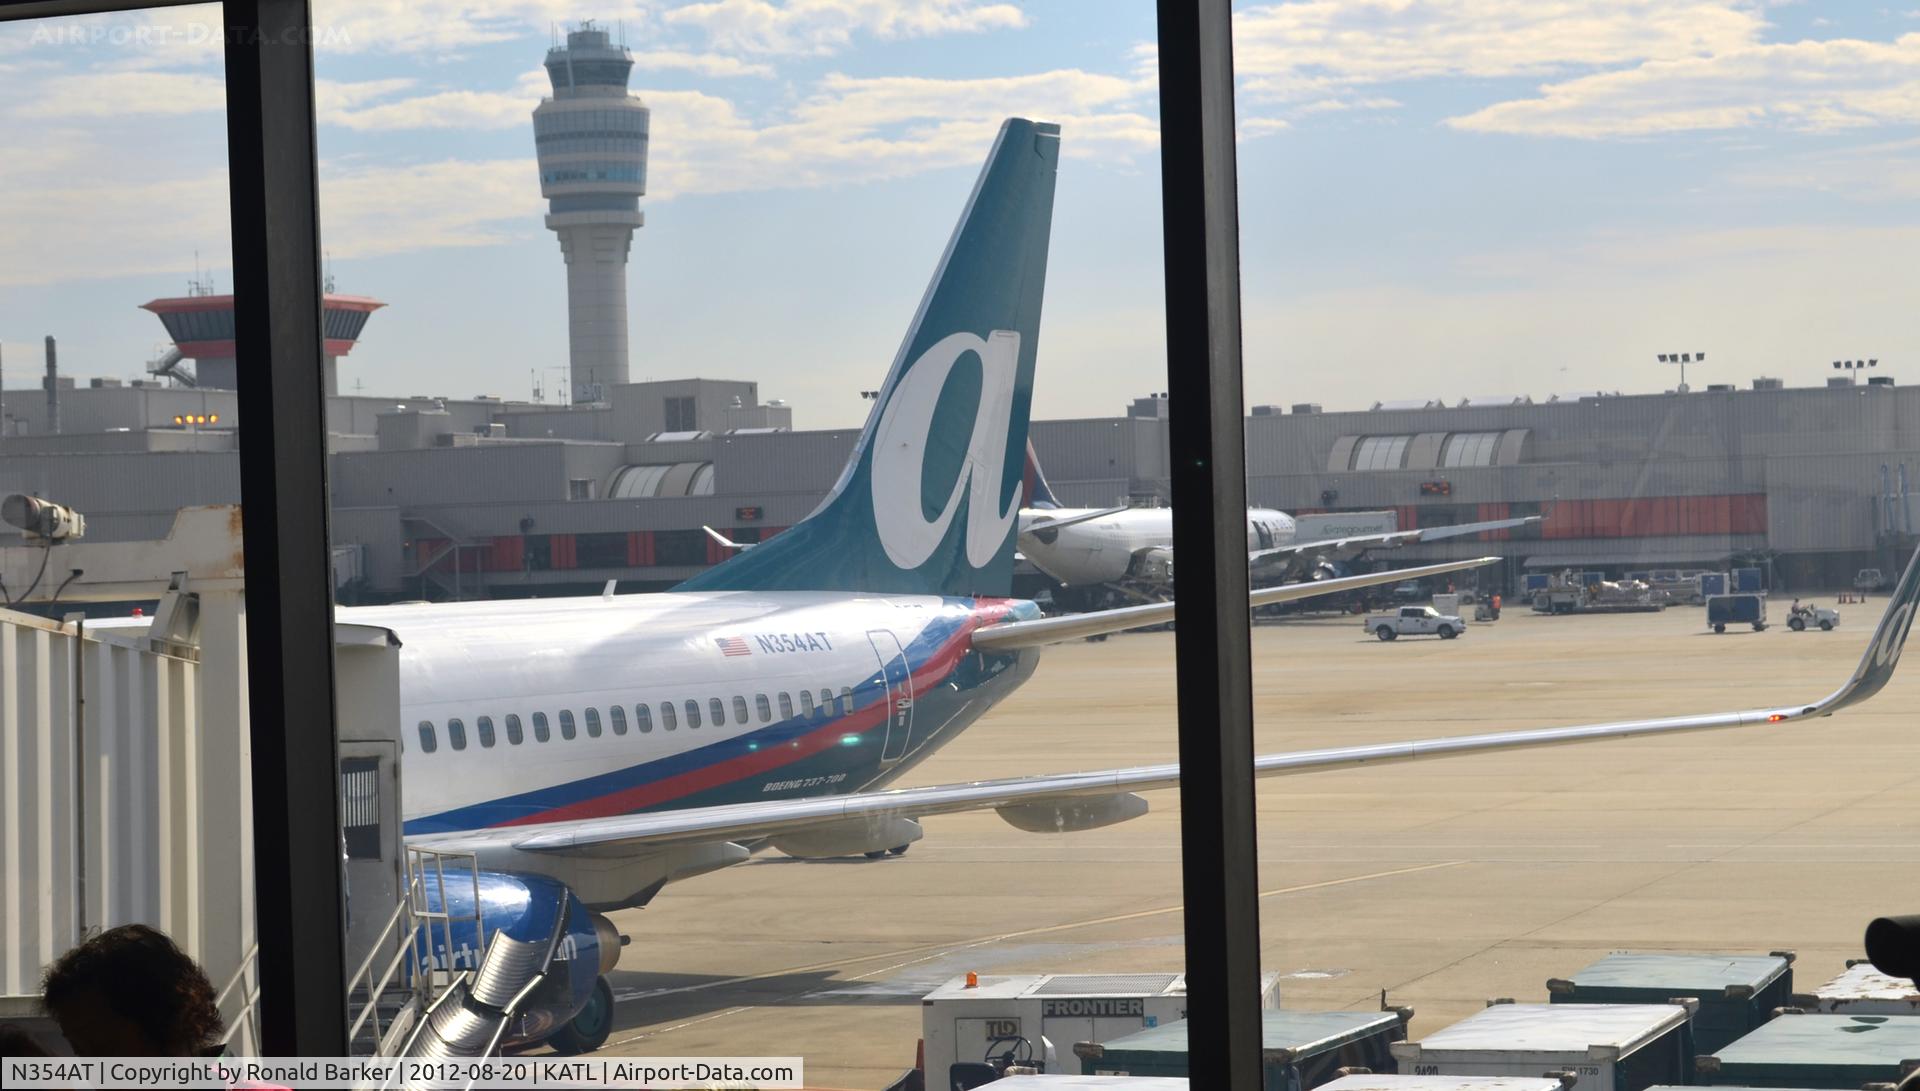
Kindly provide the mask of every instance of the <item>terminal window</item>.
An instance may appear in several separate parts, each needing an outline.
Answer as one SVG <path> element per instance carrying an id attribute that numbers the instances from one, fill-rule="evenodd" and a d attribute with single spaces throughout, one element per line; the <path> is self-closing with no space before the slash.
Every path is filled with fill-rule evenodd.
<path id="1" fill-rule="evenodd" d="M 694 397 L 669 397 L 664 399 L 665 421 L 664 430 L 670 432 L 698 430 Z"/>

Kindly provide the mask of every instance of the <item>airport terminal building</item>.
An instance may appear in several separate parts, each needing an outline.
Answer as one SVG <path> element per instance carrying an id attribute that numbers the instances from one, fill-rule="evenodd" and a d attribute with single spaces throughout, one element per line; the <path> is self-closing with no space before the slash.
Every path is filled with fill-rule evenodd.
<path id="1" fill-rule="evenodd" d="M 1892 569 L 1912 538 L 1920 465 L 1920 390 L 1885 381 L 1792 389 L 1762 378 L 1749 387 L 1643 395 L 1605 394 L 1384 404 L 1358 412 L 1257 406 L 1247 421 L 1250 502 L 1295 513 L 1393 510 L 1401 529 L 1541 513 L 1542 524 L 1488 537 L 1404 548 L 1387 555 L 1394 563 L 1496 553 L 1508 559 L 1501 578 L 1515 584 L 1526 570 L 1718 566 L 1732 558 L 1772 565 L 1777 588 L 1845 587 L 1862 567 Z M 727 551 L 700 529 L 709 525 L 740 541 L 761 541 L 805 516 L 834 483 L 858 432 L 795 430 L 789 406 L 761 402 L 755 382 L 694 379 L 614 385 L 605 402 L 568 406 L 478 398 L 334 396 L 329 400 L 337 582 L 343 601 L 596 592 L 610 579 L 633 589 L 667 586 L 723 559 Z M 44 389 L 5 392 L 0 491 L 40 494 L 84 511 L 96 541 L 163 536 L 179 507 L 241 501 L 237 456 L 238 401 L 233 391 L 153 382 L 80 386 L 57 379 L 57 426 Z M 1148 395 L 1113 417 L 1034 422 L 1033 443 L 1055 493 L 1066 504 L 1166 503 L 1168 400 Z"/>

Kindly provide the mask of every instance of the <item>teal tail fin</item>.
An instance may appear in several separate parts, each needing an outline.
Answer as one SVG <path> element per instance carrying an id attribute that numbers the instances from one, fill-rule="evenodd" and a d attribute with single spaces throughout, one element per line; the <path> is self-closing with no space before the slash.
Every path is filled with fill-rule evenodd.
<path id="1" fill-rule="evenodd" d="M 1011 118 L 1002 127 L 845 469 L 830 494 L 812 514 L 783 533 L 683 583 L 677 590 L 797 590 L 985 596 L 1009 595 L 1027 447 L 1030 408 L 1059 146 L 1059 126 Z"/>

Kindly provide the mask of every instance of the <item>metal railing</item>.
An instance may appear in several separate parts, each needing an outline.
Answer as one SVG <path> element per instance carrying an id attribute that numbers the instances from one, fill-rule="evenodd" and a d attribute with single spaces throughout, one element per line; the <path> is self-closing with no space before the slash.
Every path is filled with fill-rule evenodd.
<path id="1" fill-rule="evenodd" d="M 472 953 L 470 970 L 483 962 L 488 945 L 479 885 L 479 871 L 474 854 L 407 846 L 405 890 L 362 961 L 345 982 L 350 1004 L 364 995 L 364 1006 L 349 1020 L 348 1043 L 358 1042 L 363 1029 L 371 1029 L 375 1055 L 383 1054 L 396 1030 L 407 1030 L 418 1013 L 428 1010 L 445 987 L 456 980 L 453 924 L 473 921 L 477 947 Z M 471 883 L 473 911 L 454 914 L 448 906 L 448 861 L 454 861 L 454 879 Z M 390 1019 L 382 1020 L 381 1005 L 405 969 L 409 997 Z M 445 968 L 436 965 L 434 927 L 440 927 L 440 948 L 445 954 Z M 430 874 L 439 897 L 439 910 L 431 908 L 427 881 Z"/>
<path id="2" fill-rule="evenodd" d="M 227 1028 L 219 1042 L 222 1047 L 235 1051 L 242 1056 L 252 1056 L 258 1053 L 260 1038 L 259 1015 L 260 987 L 256 971 L 259 949 L 257 941 L 247 951 L 232 976 L 216 996 L 215 1005 L 226 1020 Z M 240 989 L 241 1005 L 231 1018 L 225 1018 L 227 1000 Z M 236 1037 L 241 1040 L 236 1048 L 233 1043 Z"/>

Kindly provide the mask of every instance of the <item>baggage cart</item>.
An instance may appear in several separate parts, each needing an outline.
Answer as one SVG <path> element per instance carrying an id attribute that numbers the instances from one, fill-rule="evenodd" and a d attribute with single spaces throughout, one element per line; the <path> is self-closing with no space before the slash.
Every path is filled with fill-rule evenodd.
<path id="1" fill-rule="evenodd" d="M 1614 953 L 1586 967 L 1568 979 L 1549 979 L 1546 984 L 1552 1003 L 1660 1004 L 1676 997 L 1691 997 L 1701 1001 L 1692 1023 L 1696 1051 L 1710 1053 L 1766 1023 L 1775 1009 L 1788 1005 L 1792 994 L 1792 952 L 1776 952 L 1766 955 Z"/>
<path id="2" fill-rule="evenodd" d="M 1717 633 L 1724 633 L 1729 625 L 1747 625 L 1757 632 L 1767 628 L 1766 600 L 1763 596 L 1755 594 L 1730 594 L 1710 597 L 1706 600 L 1707 612 L 1707 624 Z"/>
<path id="3" fill-rule="evenodd" d="M 1716 1086 L 1739 1085 L 1773 1088 L 1856 1088 L 1871 1082 L 1895 1083 L 1920 1067 L 1920 1018 L 1887 1015 L 1783 1014 L 1726 1048 L 1698 1057 L 1699 1083 Z"/>
<path id="4" fill-rule="evenodd" d="M 1263 1091 L 1305 1091 L 1335 1079 L 1342 1068 L 1359 1067 L 1377 1070 L 1392 1067 L 1391 1044 L 1404 1039 L 1411 1010 L 1371 1012 L 1338 1011 L 1330 1012 L 1267 1011 L 1262 1013 Z M 1083 1075 L 1184 1076 L 1188 1073 L 1188 1023 L 1184 1020 L 1101 1043 L 1075 1044 Z"/>
<path id="5" fill-rule="evenodd" d="M 1869 961 L 1850 961 L 1845 971 L 1808 994 L 1795 995 L 1790 1006 L 1827 1014 L 1878 1014 L 1920 1017 L 1920 989 L 1909 979 L 1892 977 L 1879 971 Z"/>
<path id="6" fill-rule="evenodd" d="M 1539 1076 L 1553 1071 L 1572 1074 L 1572 1091 L 1642 1091 L 1655 1084 L 1685 1083 L 1691 1074 L 1694 1056 L 1691 1023 L 1694 1001 L 1669 1004 L 1520 1004 L 1503 1001 L 1417 1042 L 1399 1042 L 1392 1048 L 1400 1071 L 1417 1075 L 1496 1075 Z"/>

